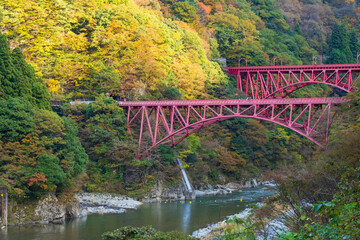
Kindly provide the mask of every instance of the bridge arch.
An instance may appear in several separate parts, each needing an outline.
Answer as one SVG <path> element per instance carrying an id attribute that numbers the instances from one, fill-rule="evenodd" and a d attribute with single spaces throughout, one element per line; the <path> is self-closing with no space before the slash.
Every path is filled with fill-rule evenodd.
<path id="1" fill-rule="evenodd" d="M 356 90 L 354 89 L 350 89 L 349 91 L 348 86 L 337 84 L 329 82 L 309 81 L 310 82 L 306 82 L 302 83 L 300 82 L 292 84 L 277 90 L 266 96 L 266 98 L 284 98 L 288 96 L 292 93 L 304 87 L 317 84 L 322 84 L 330 86 L 341 90 L 347 93 L 354 91 Z"/>
<path id="2" fill-rule="evenodd" d="M 143 152 L 136 156 L 140 159 L 146 156 L 148 152 L 157 147 L 163 144 L 164 144 L 170 139 L 182 132 L 186 132 L 187 131 L 188 133 L 176 141 L 175 144 L 171 145 L 172 148 L 181 142 L 187 137 L 196 132 L 207 126 L 208 126 L 217 122 L 234 119 L 235 118 L 250 118 L 254 119 L 267 121 L 272 122 L 274 122 L 268 119 L 260 117 L 242 116 L 235 116 L 231 117 L 220 117 L 217 119 L 212 121 L 211 119 L 202 121 L 198 122 L 200 123 L 195 123 L 187 127 L 182 128 L 171 134 L 162 139 L 147 149 Z M 288 128 L 292 130 L 305 137 L 317 145 L 323 148 L 325 147 L 326 143 L 324 142 L 321 143 L 314 138 L 302 131 L 299 131 L 300 126 L 288 126 L 288 125 L 284 123 L 276 122 L 276 123 L 280 125 Z M 192 127 L 199 127 L 195 130 L 191 132 L 187 130 Z M 324 140 L 323 138 L 319 141 Z"/>
<path id="3" fill-rule="evenodd" d="M 127 108 L 127 124 L 129 130 L 134 129 L 133 133 L 138 132 L 139 142 L 137 157 L 139 159 L 145 157 L 150 150 L 162 144 L 168 143 L 172 146 L 175 146 L 188 136 L 201 129 L 216 122 L 237 118 L 252 118 L 272 122 L 288 128 L 307 138 L 316 144 L 322 147 L 326 146 L 330 126 L 335 113 L 330 108 L 335 104 L 339 104 L 349 100 L 341 98 L 318 98 L 313 99 L 289 99 L 239 100 L 235 99 L 231 100 L 168 101 L 121 102 L 119 102 L 120 106 Z"/>

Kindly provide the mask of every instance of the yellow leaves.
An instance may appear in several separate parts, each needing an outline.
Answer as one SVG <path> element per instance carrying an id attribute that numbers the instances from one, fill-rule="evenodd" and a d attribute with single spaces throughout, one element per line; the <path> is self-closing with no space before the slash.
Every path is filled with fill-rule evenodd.
<path id="1" fill-rule="evenodd" d="M 19 188 L 15 188 L 13 189 L 16 194 L 21 195 L 25 192 L 21 189 Z"/>
<path id="2" fill-rule="evenodd" d="M 238 31 L 239 31 L 243 30 L 241 28 L 240 21 L 238 17 L 232 14 L 228 14 L 223 12 L 219 12 L 221 13 L 217 13 L 211 17 L 211 20 L 212 24 L 216 24 L 222 27 L 229 27 L 234 29 Z"/>
<path id="3" fill-rule="evenodd" d="M 259 34 L 259 33 L 256 28 L 252 20 L 248 19 L 243 19 L 239 21 L 243 29 L 243 33 L 245 37 L 256 36 Z"/>
<path id="4" fill-rule="evenodd" d="M 47 83 L 48 88 L 50 93 L 56 93 L 60 90 L 61 86 L 59 81 L 54 79 L 49 79 Z"/>
<path id="5" fill-rule="evenodd" d="M 182 162 L 183 168 L 185 168 L 189 166 L 186 162 L 183 161 L 187 158 L 187 156 L 193 153 L 191 150 L 185 150 L 180 152 L 179 153 L 179 158 Z"/>
<path id="6" fill-rule="evenodd" d="M 175 32 L 174 34 L 173 32 L 173 36 L 176 40 L 180 40 L 182 37 L 179 32 Z"/>
<path id="7" fill-rule="evenodd" d="M 157 12 L 138 6 L 131 0 L 87 0 L 67 1 L 63 0 L 47 1 L 5 0 L 3 4 L 6 11 L 4 15 L 5 20 L 0 23 L 0 27 L 12 36 L 16 36 L 18 43 L 26 47 L 24 53 L 26 58 L 43 77 L 47 82 L 50 92 L 59 93 L 83 94 L 84 91 L 93 91 L 92 79 L 94 73 L 99 71 L 93 67 L 100 65 L 106 67 L 113 67 L 115 72 L 120 76 L 121 82 L 117 83 L 119 87 L 107 87 L 112 84 L 98 83 L 104 91 L 121 92 L 128 95 L 138 90 L 139 94 L 146 94 L 152 91 L 158 91 L 157 86 L 168 79 L 168 73 L 173 74 L 171 86 L 177 86 L 187 99 L 206 98 L 206 82 L 215 83 L 223 79 L 224 75 L 218 65 L 211 62 L 205 57 L 204 44 L 195 32 L 186 24 L 166 19 Z M 239 27 L 238 22 L 233 19 L 224 19 L 230 24 Z M 250 25 L 248 32 L 253 31 Z"/>
<path id="8" fill-rule="evenodd" d="M 85 37 L 85 33 L 78 34 L 78 35 L 70 31 L 65 35 L 64 40 L 64 44 L 69 47 L 70 50 L 82 52 L 80 51 L 86 51 L 88 47 L 89 44 L 87 38 Z"/>
<path id="9" fill-rule="evenodd" d="M 205 88 L 206 76 L 203 71 L 201 67 L 198 63 L 192 62 L 191 63 L 190 59 L 184 56 L 177 60 L 172 64 L 172 68 L 177 78 L 177 82 L 175 84 L 184 94 L 185 99 L 196 99 L 200 97 L 205 96 Z"/>

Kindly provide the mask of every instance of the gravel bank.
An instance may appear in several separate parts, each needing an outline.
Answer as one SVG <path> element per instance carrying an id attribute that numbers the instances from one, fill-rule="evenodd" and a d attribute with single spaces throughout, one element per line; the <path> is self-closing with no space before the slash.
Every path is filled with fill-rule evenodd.
<path id="1" fill-rule="evenodd" d="M 80 203 L 81 215 L 86 215 L 96 213 L 104 214 L 109 213 L 123 213 L 130 209 L 135 210 L 141 203 L 133 199 L 122 195 L 112 194 L 90 193 L 80 193 L 75 195 Z"/>

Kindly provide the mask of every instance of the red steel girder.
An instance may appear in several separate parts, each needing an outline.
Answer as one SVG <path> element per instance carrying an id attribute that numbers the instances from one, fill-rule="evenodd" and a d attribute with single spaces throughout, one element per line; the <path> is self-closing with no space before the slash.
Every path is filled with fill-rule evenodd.
<path id="1" fill-rule="evenodd" d="M 225 69 L 226 73 L 237 75 L 237 88 L 253 98 L 257 99 L 270 98 L 283 98 L 287 96 L 291 93 L 305 86 L 323 83 L 341 89 L 347 92 L 352 92 L 358 90 L 354 87 L 354 83 L 360 78 L 360 64 L 322 64 L 322 65 L 276 66 L 237 67 L 230 67 Z"/>
<path id="2" fill-rule="evenodd" d="M 300 98 L 296 99 L 242 99 L 220 100 L 185 100 L 163 101 L 133 101 L 119 102 L 119 105 L 126 110 L 127 116 L 127 126 L 129 131 L 139 139 L 137 157 L 139 159 L 145 156 L 152 149 L 159 145 L 168 143 L 172 147 L 176 145 L 189 135 L 213 123 L 230 119 L 243 117 L 252 118 L 273 122 L 291 129 L 296 132 L 322 147 L 326 146 L 330 126 L 336 112 L 331 111 L 331 106 L 343 103 L 350 100 L 343 98 Z"/>

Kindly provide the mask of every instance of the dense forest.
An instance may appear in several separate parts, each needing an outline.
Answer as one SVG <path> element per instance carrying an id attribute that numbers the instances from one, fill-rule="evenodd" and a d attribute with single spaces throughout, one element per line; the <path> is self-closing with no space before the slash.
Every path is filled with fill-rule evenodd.
<path id="1" fill-rule="evenodd" d="M 272 65 L 274 57 L 282 57 L 284 64 L 311 64 L 313 54 L 323 55 L 323 63 L 355 63 L 359 51 L 359 28 L 360 6 L 357 1 L 283 0 L 203 0 L 199 1 L 147 0 L 57 0 L 53 1 L 3 0 L 0 7 L 0 184 L 7 187 L 11 196 L 19 201 L 26 201 L 50 192 L 58 194 L 81 191 L 116 192 L 142 198 L 159 180 L 170 186 L 180 180 L 175 161 L 177 154 L 187 166 L 193 185 L 197 186 L 203 182 L 217 183 L 224 178 L 228 181 L 239 181 L 262 176 L 266 172 L 280 183 L 280 200 L 295 205 L 306 199 L 313 202 L 324 201 L 332 208 L 327 212 L 311 217 L 318 225 L 303 229 L 301 233 L 304 238 L 310 233 L 319 234 L 327 227 L 346 235 L 337 224 L 329 220 L 334 216 L 347 219 L 349 224 L 357 215 L 359 180 L 359 93 L 351 94 L 351 108 L 344 107 L 339 110 L 342 116 L 335 122 L 328 151 L 321 150 L 311 142 L 288 129 L 269 123 L 243 119 L 236 119 L 211 125 L 199 132 L 191 135 L 175 148 L 161 146 L 153 150 L 145 160 L 135 160 L 136 142 L 126 133 L 124 112 L 115 101 L 120 99 L 137 100 L 196 99 L 242 98 L 244 94 L 236 90 L 235 80 L 223 73 L 222 66 L 238 66 L 238 57 L 247 57 L 249 65 Z M 305 87 L 289 97 L 319 97 L 345 95 L 328 87 L 320 85 Z M 77 99 L 95 99 L 93 104 L 68 104 L 52 110 L 50 100 L 70 101 Z M 297 232 L 308 222 L 305 218 L 293 225 Z M 338 215 L 345 208 L 350 208 L 349 215 Z M 325 195 L 318 194 L 318 189 L 324 189 Z"/>

